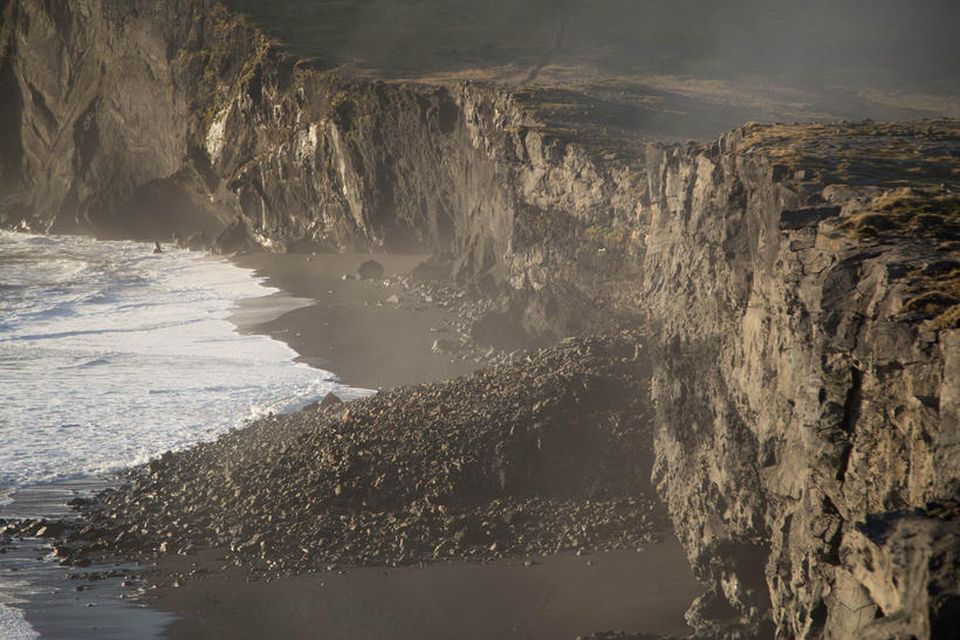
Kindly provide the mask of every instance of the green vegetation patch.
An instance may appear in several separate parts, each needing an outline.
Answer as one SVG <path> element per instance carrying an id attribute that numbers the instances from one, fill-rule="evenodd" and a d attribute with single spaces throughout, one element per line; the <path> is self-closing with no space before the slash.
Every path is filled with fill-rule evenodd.
<path id="1" fill-rule="evenodd" d="M 607 245 L 612 245 L 621 244 L 627 239 L 628 233 L 623 229 L 599 225 L 590 225 L 584 231 L 584 235 L 589 239 Z"/>

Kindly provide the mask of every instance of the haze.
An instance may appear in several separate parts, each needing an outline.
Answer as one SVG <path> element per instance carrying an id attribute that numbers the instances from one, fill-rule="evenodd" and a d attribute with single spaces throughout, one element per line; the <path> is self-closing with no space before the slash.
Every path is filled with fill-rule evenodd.
<path id="1" fill-rule="evenodd" d="M 842 83 L 878 89 L 933 92 L 944 95 L 956 94 L 960 73 L 959 4 L 948 0 L 908 2 L 901 0 L 809 0 L 805 2 L 772 2 L 765 0 L 545 0 L 511 1 L 427 0 L 228 0 L 229 5 L 247 13 L 301 55 L 315 56 L 324 65 L 348 63 L 401 75 L 460 70 L 491 65 L 530 65 L 557 43 L 560 21 L 567 21 L 552 63 L 607 74 L 641 75 L 672 74 L 701 79 L 750 80 L 800 87 L 819 87 Z"/>

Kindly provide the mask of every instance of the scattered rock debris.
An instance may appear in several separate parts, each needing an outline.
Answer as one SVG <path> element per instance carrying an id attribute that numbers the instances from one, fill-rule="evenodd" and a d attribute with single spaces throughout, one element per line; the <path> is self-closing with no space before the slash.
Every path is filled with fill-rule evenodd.
<path id="1" fill-rule="evenodd" d="M 76 504 L 85 517 L 82 526 L 66 532 L 57 547 L 62 558 L 79 558 L 102 553 L 134 557 L 190 552 L 215 547 L 236 563 L 261 573 L 280 574 L 314 571 L 345 565 L 395 565 L 454 559 L 526 558 L 569 550 L 586 552 L 639 547 L 656 540 L 670 526 L 650 486 L 651 452 L 650 411 L 647 404 L 648 365 L 638 354 L 639 334 L 625 334 L 572 340 L 529 354 L 519 362 L 488 368 L 468 377 L 442 383 L 401 388 L 347 404 L 325 402 L 289 416 L 272 416 L 180 453 L 170 453 L 124 474 L 122 485 Z"/>

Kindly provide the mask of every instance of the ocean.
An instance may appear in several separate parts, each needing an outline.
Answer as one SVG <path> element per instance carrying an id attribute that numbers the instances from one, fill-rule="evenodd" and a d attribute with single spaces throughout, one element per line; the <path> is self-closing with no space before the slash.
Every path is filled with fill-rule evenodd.
<path id="1" fill-rule="evenodd" d="M 170 247 L 155 255 L 152 245 L 127 241 L 108 242 L 73 236 L 50 237 L 0 231 L 0 504 L 9 502 L 17 489 L 60 480 L 83 478 L 119 470 L 214 437 L 263 414 L 293 411 L 333 392 L 347 400 L 366 393 L 339 384 L 331 373 L 295 361 L 297 354 L 283 343 L 262 335 L 243 333 L 229 320 L 241 302 L 276 294 L 251 272 L 224 259 Z M 15 606 L 14 593 L 25 588 L 0 575 L 0 638 L 36 637 Z"/>

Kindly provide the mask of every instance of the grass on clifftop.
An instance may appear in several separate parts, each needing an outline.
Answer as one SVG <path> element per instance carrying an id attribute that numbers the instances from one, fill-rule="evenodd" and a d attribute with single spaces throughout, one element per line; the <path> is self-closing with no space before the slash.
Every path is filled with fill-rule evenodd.
<path id="1" fill-rule="evenodd" d="M 908 239 L 927 244 L 937 258 L 913 269 L 909 274 L 910 282 L 903 311 L 918 314 L 929 320 L 929 328 L 939 330 L 960 326 L 960 195 L 935 189 L 918 189 L 906 187 L 887 191 L 871 200 L 865 210 L 845 217 L 838 226 L 850 239 L 865 243 L 894 243 Z"/>
<path id="2" fill-rule="evenodd" d="M 889 191 L 873 199 L 865 212 L 854 214 L 845 219 L 841 227 L 853 236 L 881 239 L 885 237 L 902 238 L 906 237 L 934 239 L 947 242 L 960 240 L 960 196 L 953 193 L 934 193 L 907 187 Z"/>
<path id="3" fill-rule="evenodd" d="M 748 125 L 743 129 L 743 137 L 737 145 L 737 152 L 743 154 L 762 154 L 787 177 L 800 183 L 895 187 L 960 183 L 960 120 L 938 120 L 909 123 L 877 123 L 868 121 L 859 123 Z"/>
<path id="4" fill-rule="evenodd" d="M 832 185 L 851 187 L 861 203 L 836 222 L 836 229 L 857 245 L 899 244 L 906 240 L 921 243 L 929 249 L 931 258 L 910 271 L 903 311 L 926 319 L 928 328 L 939 330 L 960 326 L 960 120 L 940 120 L 895 124 L 873 123 L 746 125 L 735 150 L 738 155 L 758 155 L 769 160 L 775 178 L 800 191 L 815 192 Z"/>

